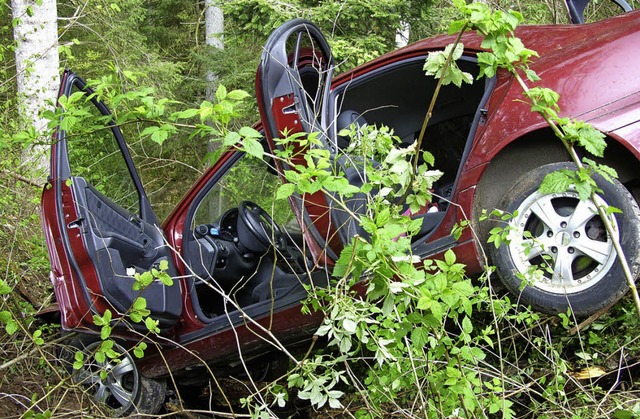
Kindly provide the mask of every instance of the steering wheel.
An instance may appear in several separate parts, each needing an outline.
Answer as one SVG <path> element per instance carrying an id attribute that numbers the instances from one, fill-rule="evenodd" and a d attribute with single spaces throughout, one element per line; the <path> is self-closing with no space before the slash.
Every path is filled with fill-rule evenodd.
<path id="1" fill-rule="evenodd" d="M 266 211 L 258 205 L 250 201 L 242 201 L 239 205 L 238 210 L 239 214 L 238 233 L 238 238 L 244 247 L 252 251 L 257 252 L 264 253 L 273 245 L 280 250 L 285 248 L 286 244 L 285 236 L 280 228 Z"/>

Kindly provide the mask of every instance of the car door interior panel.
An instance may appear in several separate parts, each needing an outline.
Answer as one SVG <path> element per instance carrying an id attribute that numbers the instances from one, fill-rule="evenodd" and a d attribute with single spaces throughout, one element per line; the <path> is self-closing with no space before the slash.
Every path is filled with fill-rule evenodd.
<path id="1" fill-rule="evenodd" d="M 110 303 L 121 313 L 127 312 L 137 297 L 146 297 L 147 307 L 162 323 L 172 323 L 181 315 L 180 290 L 178 286 L 169 287 L 155 281 L 141 292 L 133 289 L 134 280 L 133 275 L 142 273 L 158 267 L 162 260 L 169 261 L 169 250 L 159 229 L 128 213 L 113 203 L 88 183 L 81 177 L 73 177 L 71 182 L 78 211 L 82 220 L 81 225 L 89 253 L 97 270 L 102 291 Z M 170 265 L 168 275 L 177 276 L 174 268 Z"/>

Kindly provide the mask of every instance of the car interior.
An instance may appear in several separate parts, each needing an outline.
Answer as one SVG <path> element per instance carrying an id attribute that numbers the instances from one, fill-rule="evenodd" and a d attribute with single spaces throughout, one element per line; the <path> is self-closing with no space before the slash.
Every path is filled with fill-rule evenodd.
<path id="1" fill-rule="evenodd" d="M 370 125 L 391 127 L 402 142 L 400 146 L 409 146 L 417 140 L 437 83 L 435 78 L 426 75 L 422 69 L 425 57 L 420 57 L 389 66 L 347 83 L 334 91 L 330 114 L 335 115 L 334 123 L 329 125 L 329 138 L 335 138 L 332 148 L 338 154 L 344 154 L 350 140 L 337 133 L 353 124 L 357 126 Z M 435 168 L 444 173 L 435 186 L 431 211 L 413 216 L 423 218 L 422 230 L 414 237 L 414 241 L 424 238 L 435 229 L 443 218 L 448 205 L 448 199 L 452 196 L 455 182 L 471 134 L 473 122 L 487 87 L 482 80 L 459 88 L 454 85 L 443 86 L 440 91 L 420 149 L 429 152 L 435 157 Z M 365 233 L 348 219 L 348 215 L 336 209 L 332 215 L 340 230 L 342 241 L 347 243 L 353 235 Z M 347 166 L 342 162 L 354 160 L 337 157 L 337 161 L 351 184 L 363 184 L 361 171 L 356 168 Z M 478 74 L 478 66 L 474 59 L 464 58 L 457 62 L 461 70 L 469 73 L 475 78 Z M 363 207 L 364 196 L 355 196 L 349 202 L 350 209 L 356 211 Z"/>
<path id="2" fill-rule="evenodd" d="M 274 201 L 274 192 L 280 181 L 267 162 L 238 153 L 238 157 L 231 163 L 229 169 L 200 200 L 192 216 L 191 227 L 185 241 L 185 259 L 194 276 L 191 295 L 198 303 L 194 305 L 204 322 L 213 322 L 216 317 L 242 308 L 244 310 L 267 311 L 280 305 L 299 301 L 306 296 L 305 286 L 326 286 L 327 279 L 324 271 L 313 271 L 305 255 L 302 235 L 287 201 Z M 241 173 L 251 173 L 251 182 L 247 182 Z"/>

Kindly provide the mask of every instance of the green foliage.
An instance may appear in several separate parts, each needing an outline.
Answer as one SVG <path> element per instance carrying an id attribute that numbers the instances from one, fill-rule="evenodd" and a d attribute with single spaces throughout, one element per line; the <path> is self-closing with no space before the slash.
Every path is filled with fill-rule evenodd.
<path id="1" fill-rule="evenodd" d="M 97 314 L 93 315 L 93 321 L 96 326 L 101 326 L 101 339 L 106 340 L 110 336 L 112 328 L 111 324 L 112 316 L 111 311 L 107 309 L 102 316 Z"/>
<path id="2" fill-rule="evenodd" d="M 329 289 L 313 291 L 308 301 L 309 308 L 322 309 L 325 314 L 324 322 L 315 334 L 327 337 L 329 347 L 335 347 L 337 355 L 324 354 L 322 360 L 306 361 L 289 375 L 289 385 L 302 389 L 299 395 L 318 407 L 325 405 L 338 406 L 343 392 L 335 387 L 342 381 L 348 382 L 342 366 L 346 362 L 354 366 L 363 363 L 367 406 L 377 412 L 384 412 L 384 405 L 392 401 L 402 406 L 410 405 L 413 400 L 424 400 L 421 408 L 428 417 L 438 417 L 436 411 L 451 415 L 462 404 L 471 412 L 481 411 L 484 407 L 477 397 L 480 383 L 477 366 L 487 355 L 478 343 L 486 341 L 490 330 L 476 330 L 471 319 L 475 306 L 487 299 L 486 289 L 476 286 L 464 275 L 464 265 L 457 263 L 453 252 L 447 251 L 443 260 L 420 262 L 420 258 L 411 254 L 411 236 L 420 228 L 420 223 L 403 214 L 397 201 L 405 196 L 412 197 L 412 209 L 417 210 L 429 201 L 432 184 L 441 175 L 424 164 L 418 168 L 418 176 L 411 177 L 411 158 L 416 150 L 395 148 L 399 141 L 388 128 L 364 127 L 352 140 L 344 158 L 367 175 L 362 187 L 340 183 L 341 175 L 326 152 L 312 147 L 306 150 L 304 164 L 297 164 L 285 174 L 291 183 L 281 195 L 286 197 L 290 192 L 308 193 L 322 190 L 342 207 L 343 201 L 356 192 L 366 196 L 368 203 L 366 213 L 353 214 L 369 237 L 356 236 L 344 248 L 333 269 L 334 281 Z M 298 136 L 278 141 L 284 150 L 281 155 L 291 159 L 291 143 L 305 141 L 310 145 L 317 141 L 314 134 L 302 139 Z M 351 287 L 364 278 L 367 282 L 365 298 L 358 298 Z M 457 334 L 449 333 L 444 326 L 450 322 L 457 325 Z M 511 412 L 509 402 L 501 405 L 505 412 Z M 371 412 L 361 410 L 358 415 L 366 418 Z M 443 363 L 432 363 L 433 358 Z"/>
<path id="3" fill-rule="evenodd" d="M 455 63 L 462 55 L 463 51 L 463 45 L 459 43 L 455 46 L 455 50 L 453 44 L 446 47 L 444 51 L 440 51 L 430 52 L 425 62 L 424 68 L 426 75 L 433 76 L 442 80 L 442 85 L 447 85 L 452 83 L 459 87 L 464 83 L 472 84 L 473 80 L 473 76 L 469 73 L 461 71 Z M 449 55 L 452 58 L 449 60 Z M 446 67 L 446 72 L 443 71 Z"/>
<path id="4" fill-rule="evenodd" d="M 429 197 L 427 184 L 412 184 L 409 162 L 413 151 L 394 150 L 392 142 L 386 141 L 385 131 L 367 128 L 355 134 L 354 128 L 339 135 L 351 134 L 353 146 L 345 156 L 362 175 L 365 183 L 359 187 L 342 182 L 339 168 L 333 162 L 339 159 L 314 148 L 315 135 L 279 140 L 283 151 L 278 157 L 290 161 L 295 150 L 305 150 L 285 176 L 290 183 L 281 187 L 279 197 L 320 191 L 348 211 L 343 201 L 356 193 L 367 198 L 367 211 L 350 214 L 366 232 L 366 236 L 356 236 L 345 246 L 333 269 L 333 283 L 327 290 L 315 290 L 310 297 L 307 310 L 321 309 L 326 317 L 316 335 L 325 336 L 337 355 L 325 355 L 321 363 L 317 358 L 309 363 L 317 366 L 309 373 L 306 359 L 290 376 L 289 385 L 304 389 L 302 395 L 317 407 L 324 406 L 342 377 L 338 365 L 364 363 L 364 379 L 353 384 L 362 394 L 364 408 L 356 413 L 356 417 L 383 416 L 384 405 L 413 406 L 425 417 L 459 416 L 462 411 L 465 417 L 501 413 L 503 417 L 516 417 L 516 402 L 504 395 L 524 374 L 512 381 L 504 372 L 490 380 L 482 379 L 479 372 L 500 339 L 499 323 L 505 320 L 517 325 L 534 325 L 539 316 L 528 312 L 514 312 L 509 298 L 492 299 L 487 288 L 477 286 L 464 276 L 464 266 L 456 262 L 453 252 L 447 251 L 441 260 L 422 261 L 411 253 L 410 237 L 416 230 L 409 217 L 401 215 L 395 199 L 406 195 L 409 188 L 422 198 L 412 210 L 424 205 Z M 471 26 L 485 36 L 483 46 L 492 51 L 479 55 L 482 75 L 492 77 L 501 69 L 522 70 L 531 81 L 539 78 L 528 67 L 529 60 L 537 55 L 512 36 L 522 17 L 518 12 L 492 12 L 485 6 L 456 1 L 456 5 L 465 19 L 452 25 L 452 32 Z M 602 137 L 585 124 L 560 120 L 557 116 L 557 94 L 547 89 L 537 88 L 526 91 L 534 109 L 567 126 L 566 134 L 593 154 L 602 155 Z M 556 369 L 553 374 L 540 380 L 542 396 L 546 403 L 564 404 L 567 363 L 541 336 L 533 339 L 534 343 L 544 346 Z M 574 188 L 583 199 L 588 199 L 595 187 L 588 170 L 558 172 L 544 182 L 540 193 Z M 424 67 L 427 72 L 443 78 L 445 83 L 470 82 L 468 75 L 444 72 L 449 60 L 455 62 L 462 50 L 461 45 L 451 45 L 445 52 L 431 55 Z M 484 327 L 477 325 L 476 310 L 482 311 L 486 303 L 494 316 L 493 323 Z M 497 247 L 508 241 L 509 229 L 497 228 L 490 232 L 490 241 Z M 512 216 L 497 210 L 484 216 L 508 222 Z M 360 298 L 352 288 L 365 279 L 366 295 Z M 286 141 L 307 142 L 296 149 Z M 310 378 L 304 379 L 299 371 L 304 371 Z"/>
<path id="5" fill-rule="evenodd" d="M 405 24 L 410 25 L 413 30 L 422 32 L 423 20 L 430 10 L 431 1 L 405 1 L 395 0 L 380 2 L 369 0 L 333 1 L 313 1 L 299 0 L 283 3 L 260 0 L 236 0 L 222 4 L 225 15 L 225 25 L 229 25 L 226 31 L 234 34 L 233 39 L 225 47 L 231 50 L 237 49 L 236 42 L 241 48 L 258 40 L 261 46 L 273 28 L 294 17 L 303 17 L 316 23 L 326 34 L 330 34 L 329 40 L 336 62 L 341 63 L 340 70 L 346 70 L 356 65 L 361 64 L 395 48 L 396 33 Z"/>
<path id="6" fill-rule="evenodd" d="M 564 135 L 563 140 L 569 143 L 584 147 L 587 152 L 597 157 L 603 157 L 605 147 L 606 149 L 605 135 L 601 132 L 597 130 L 591 125 L 583 121 L 578 120 L 565 123 L 561 127 Z"/>
<path id="7" fill-rule="evenodd" d="M 144 351 L 146 350 L 147 346 L 148 345 L 144 342 L 139 342 L 135 347 L 134 345 L 133 351 L 134 355 L 138 358 L 143 358 L 144 356 Z"/>
<path id="8" fill-rule="evenodd" d="M 12 289 L 4 280 L 0 279 L 0 296 L 4 296 L 10 294 L 12 291 Z M 3 312 L 1 313 L 0 314 L 0 319 L 3 323 L 7 324 L 7 322 L 11 320 L 11 316 L 9 312 Z M 12 331 L 8 333 L 12 334 Z"/>
<path id="9" fill-rule="evenodd" d="M 142 273 L 135 273 L 134 276 L 135 281 L 132 286 L 133 290 L 139 291 L 147 288 L 153 281 L 158 281 L 167 286 L 173 285 L 173 280 L 167 272 L 168 268 L 169 268 L 168 261 L 163 259 L 159 262 L 157 267 L 154 267 L 150 270 Z"/>

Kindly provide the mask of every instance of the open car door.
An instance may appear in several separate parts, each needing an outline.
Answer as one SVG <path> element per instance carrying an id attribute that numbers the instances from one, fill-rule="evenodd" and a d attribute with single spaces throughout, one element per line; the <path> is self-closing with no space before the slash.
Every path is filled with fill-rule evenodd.
<path id="1" fill-rule="evenodd" d="M 282 25 L 271 34 L 265 45 L 258 70 L 256 84 L 256 93 L 267 140 L 272 150 L 277 148 L 274 139 L 302 132 L 310 133 L 315 132 L 320 134 L 320 140 L 329 146 L 330 139 L 326 136 L 327 126 L 327 98 L 329 94 L 334 65 L 329 45 L 317 26 L 307 20 L 295 19 Z M 325 250 L 331 252 L 331 246 L 326 246 L 328 222 L 326 198 L 322 192 L 292 198 L 294 210 L 301 226 L 304 226 L 304 235 L 314 258 L 318 261 Z M 294 152 L 294 164 L 306 164 L 302 157 L 303 147 L 296 145 Z M 288 169 L 280 164 L 279 169 Z"/>
<path id="2" fill-rule="evenodd" d="M 262 55 L 257 78 L 257 96 L 268 139 L 279 138 L 286 132 L 290 134 L 301 132 L 323 131 L 322 113 L 326 110 L 325 99 L 328 95 L 334 67 L 331 52 L 326 40 L 318 28 L 311 22 L 301 19 L 295 19 L 282 25 L 271 34 L 267 41 Z"/>
<path id="3" fill-rule="evenodd" d="M 585 10 L 592 0 L 565 0 L 566 5 L 568 10 L 571 23 L 576 24 L 580 24 L 585 23 Z M 628 12 L 632 10 L 631 6 L 624 0 L 612 0 L 617 6 L 625 12 Z"/>
<path id="4" fill-rule="evenodd" d="M 141 273 L 168 263 L 168 275 L 175 277 L 176 273 L 170 250 L 144 191 L 121 131 L 110 112 L 83 80 L 67 69 L 62 76 L 58 106 L 59 122 L 51 149 L 50 175 L 42 197 L 43 222 L 52 268 L 51 276 L 62 317 L 62 326 L 66 329 L 82 328 L 97 329 L 92 320 L 92 314 L 103 314 L 107 309 L 111 311 L 118 326 L 137 327 L 125 316 L 138 296 L 145 297 L 152 317 L 160 321 L 160 327 L 166 331 L 177 322 L 182 310 L 181 285 L 166 286 L 156 280 L 142 291 L 132 289 L 135 273 Z M 64 104 L 83 104 L 79 112 L 67 113 Z"/>

